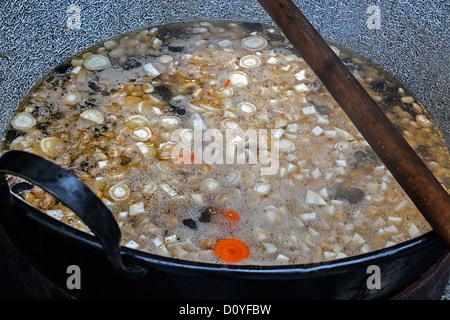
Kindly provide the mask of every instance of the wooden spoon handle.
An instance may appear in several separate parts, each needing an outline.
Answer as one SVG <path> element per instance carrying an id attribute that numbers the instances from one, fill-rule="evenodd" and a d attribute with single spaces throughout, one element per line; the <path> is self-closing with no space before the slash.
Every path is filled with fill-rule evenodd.
<path id="1" fill-rule="evenodd" d="M 305 60 L 360 132 L 401 186 L 437 234 L 450 249 L 450 196 L 388 118 L 324 40 L 295 5 L 289 0 L 257 0 L 280 28 L 287 38 Z"/>

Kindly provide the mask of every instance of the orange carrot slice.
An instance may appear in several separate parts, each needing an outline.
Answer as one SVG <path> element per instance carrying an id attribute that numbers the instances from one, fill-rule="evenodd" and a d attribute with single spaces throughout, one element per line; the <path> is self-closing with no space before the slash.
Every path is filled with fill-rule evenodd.
<path id="1" fill-rule="evenodd" d="M 235 239 L 223 239 L 218 242 L 215 246 L 214 251 L 222 260 L 229 262 L 237 262 L 244 259 L 248 257 L 250 253 L 248 246 L 243 242 L 239 240 Z"/>
<path id="2" fill-rule="evenodd" d="M 219 211 L 219 213 L 227 218 L 232 221 L 238 222 L 240 219 L 239 215 L 236 211 L 230 210 L 226 210 L 222 211 Z"/>

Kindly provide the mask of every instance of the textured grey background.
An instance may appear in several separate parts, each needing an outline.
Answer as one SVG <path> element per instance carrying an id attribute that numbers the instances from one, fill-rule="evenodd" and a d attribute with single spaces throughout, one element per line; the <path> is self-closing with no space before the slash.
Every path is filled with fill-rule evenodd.
<path id="1" fill-rule="evenodd" d="M 120 1 L 58 0 L 0 0 L 0 124 L 0 132 L 2 136 L 5 127 L 21 100 L 36 82 L 57 64 L 77 52 L 112 36 L 135 29 L 177 21 L 211 19 L 227 19 L 271 23 L 270 18 L 255 0 L 190 0 Z M 309 20 L 326 39 L 341 44 L 370 58 L 405 84 L 428 108 L 450 146 L 450 92 L 449 88 L 450 64 L 450 0 L 391 0 L 346 0 L 342 1 L 330 0 L 310 1 L 295 1 Z M 366 21 L 370 15 L 366 12 L 369 5 L 379 5 L 381 12 L 381 29 L 371 29 L 366 28 Z M 72 4 L 81 8 L 81 29 L 70 29 L 65 25 L 68 18 L 67 7 Z"/>

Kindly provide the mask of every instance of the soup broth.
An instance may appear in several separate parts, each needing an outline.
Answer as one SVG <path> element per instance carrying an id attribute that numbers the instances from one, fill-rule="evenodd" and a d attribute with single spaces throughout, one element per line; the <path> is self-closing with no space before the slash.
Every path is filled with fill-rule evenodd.
<path id="1" fill-rule="evenodd" d="M 343 258 L 387 247 L 418 236 L 430 230 L 429 225 L 349 119 L 277 27 L 254 23 L 205 21 L 152 27 L 124 34 L 81 52 L 53 70 L 32 90 L 15 113 L 3 140 L 3 151 L 22 150 L 47 158 L 76 175 L 102 200 L 116 218 L 123 235 L 122 245 L 155 254 L 193 261 L 258 265 L 300 264 Z M 368 60 L 333 43 L 332 48 L 361 83 L 445 187 L 450 185 L 449 153 L 440 133 L 422 105 L 402 84 Z M 11 189 L 26 201 L 55 218 L 80 230 L 91 232 L 72 211 L 41 189 L 17 178 L 10 178 Z"/>

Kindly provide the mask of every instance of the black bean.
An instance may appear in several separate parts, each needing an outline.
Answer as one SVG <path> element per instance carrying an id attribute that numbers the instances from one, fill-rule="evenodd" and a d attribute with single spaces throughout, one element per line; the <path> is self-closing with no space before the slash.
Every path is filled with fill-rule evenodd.
<path id="1" fill-rule="evenodd" d="M 207 210 L 202 211 L 199 219 L 200 222 L 210 222 L 211 218 L 211 214 L 210 209 L 205 209 Z"/>
<path id="2" fill-rule="evenodd" d="M 186 27 L 180 27 L 175 29 L 173 29 L 163 36 L 164 39 L 168 39 L 171 37 L 178 39 L 183 39 L 191 37 L 192 34 L 189 31 L 188 32 Z"/>
<path id="3" fill-rule="evenodd" d="M 168 38 L 172 37 L 172 32 L 169 30 L 164 30 L 160 32 L 160 37 L 164 39 L 168 39 Z"/>
<path id="4" fill-rule="evenodd" d="M 32 189 L 33 187 L 34 186 L 26 182 L 21 182 L 16 184 L 11 187 L 11 191 L 16 194 L 22 194 L 27 191 Z"/>
<path id="5" fill-rule="evenodd" d="M 363 190 L 358 188 L 351 188 L 349 191 L 349 195 L 347 200 L 352 203 L 356 203 L 360 201 L 364 198 L 364 194 L 365 195 Z"/>
<path id="6" fill-rule="evenodd" d="M 260 23 L 256 22 L 243 22 L 242 25 L 242 27 L 246 29 L 246 30 L 250 32 L 254 32 L 255 31 L 260 32 L 264 30 L 264 25 Z"/>
<path id="7" fill-rule="evenodd" d="M 142 63 L 136 60 L 135 58 L 129 57 L 125 63 L 124 62 L 123 69 L 125 70 L 129 70 L 137 68 L 142 66 Z"/>
<path id="8" fill-rule="evenodd" d="M 10 143 L 16 139 L 19 135 L 19 134 L 16 130 L 12 129 L 10 130 L 8 130 L 5 136 L 6 141 Z"/>
<path id="9" fill-rule="evenodd" d="M 375 166 L 380 165 L 381 161 L 375 152 L 371 148 L 367 148 L 363 150 L 358 150 L 354 152 L 354 157 L 358 163 L 369 163 Z"/>
<path id="10" fill-rule="evenodd" d="M 353 65 L 354 69 L 356 69 L 358 71 L 362 71 L 364 68 L 362 64 L 358 63 L 354 63 Z"/>
<path id="11" fill-rule="evenodd" d="M 342 186 L 339 186 L 337 191 L 336 193 L 336 197 L 339 198 L 344 199 L 348 201 L 353 204 L 360 202 L 364 197 L 365 194 L 363 190 L 358 188 L 348 187 L 344 185 L 340 185 Z"/>
<path id="12" fill-rule="evenodd" d="M 96 92 L 100 92 L 102 89 L 103 88 L 99 86 L 96 82 L 92 81 L 91 80 L 88 84 L 88 87 L 91 89 Z"/>
<path id="13" fill-rule="evenodd" d="M 423 145 L 419 145 L 416 150 L 416 151 L 419 155 L 420 156 L 425 158 L 429 158 L 430 156 L 430 155 L 428 147 L 427 147 Z"/>
<path id="14" fill-rule="evenodd" d="M 186 110 L 182 107 L 174 106 L 175 105 L 170 105 L 170 108 L 173 110 L 171 111 L 179 115 L 184 115 L 186 114 Z"/>
<path id="15" fill-rule="evenodd" d="M 80 169 L 85 172 L 88 172 L 90 168 L 90 166 L 89 162 L 85 161 L 84 161 L 80 163 Z"/>
<path id="16" fill-rule="evenodd" d="M 86 100 L 83 104 L 79 105 L 80 110 L 83 111 L 91 109 L 94 109 L 98 107 L 95 100 L 91 99 Z"/>
<path id="17" fill-rule="evenodd" d="M 188 218 L 189 219 L 185 219 L 182 221 L 184 225 L 192 229 L 196 229 L 197 227 L 197 226 L 196 222 L 192 219 Z"/>
<path id="18" fill-rule="evenodd" d="M 310 84 L 312 85 L 312 89 L 318 93 L 322 93 L 324 89 L 323 83 L 320 81 L 314 81 Z M 310 102 L 313 104 L 314 104 L 314 102 Z"/>
<path id="19" fill-rule="evenodd" d="M 41 123 L 37 123 L 35 127 L 39 130 L 44 134 L 46 134 L 46 135 L 50 133 L 50 129 L 48 128 L 52 125 L 51 124 L 50 122 L 39 122 Z"/>
<path id="20" fill-rule="evenodd" d="M 51 108 L 49 106 L 43 105 L 45 106 L 34 106 L 32 111 L 31 112 L 32 115 L 36 117 L 41 116 L 48 116 L 50 113 Z"/>
<path id="21" fill-rule="evenodd" d="M 403 104 L 402 107 L 402 109 L 409 113 L 413 118 L 416 118 L 419 113 L 417 111 L 411 104 Z"/>
<path id="22" fill-rule="evenodd" d="M 350 57 L 346 57 L 341 60 L 346 64 L 351 64 L 353 63 L 353 59 Z"/>
<path id="23" fill-rule="evenodd" d="M 185 49 L 185 47 L 183 46 L 168 46 L 168 50 L 172 52 L 176 52 L 179 53 L 184 51 Z"/>
<path id="24" fill-rule="evenodd" d="M 161 85 L 160 86 L 156 86 L 154 89 L 154 93 L 160 96 L 161 99 L 167 102 L 171 101 L 170 100 L 173 96 L 173 94 L 169 88 L 165 86 Z"/>
<path id="25" fill-rule="evenodd" d="M 122 155 L 120 158 L 121 162 L 120 163 L 121 166 L 126 166 L 133 160 L 130 158 Z"/>
<path id="26" fill-rule="evenodd" d="M 326 106 L 319 104 L 315 104 L 315 108 L 319 114 L 324 115 L 329 115 L 331 113 L 331 109 Z"/>
<path id="27" fill-rule="evenodd" d="M 57 120 L 61 119 L 64 115 L 64 112 L 63 112 L 59 110 L 55 111 L 50 114 L 50 119 L 53 120 Z"/>
<path id="28" fill-rule="evenodd" d="M 272 41 L 281 42 L 285 42 L 288 40 L 283 35 L 272 33 L 267 33 L 265 36 L 267 40 Z"/>
<path id="29" fill-rule="evenodd" d="M 388 85 L 387 81 L 385 79 L 381 79 L 372 83 L 371 86 L 372 89 L 377 92 L 383 92 L 387 89 Z"/>
<path id="30" fill-rule="evenodd" d="M 58 66 L 54 69 L 54 71 L 60 74 L 64 74 L 65 73 L 70 69 L 72 68 L 72 65 L 69 63 L 64 63 L 66 64 L 62 64 Z"/>
<path id="31" fill-rule="evenodd" d="M 359 162 L 365 162 L 367 159 L 367 153 L 363 151 L 359 150 L 354 153 L 354 155 L 355 159 Z"/>
<path id="32" fill-rule="evenodd" d="M 32 111 L 31 112 L 32 115 L 35 116 L 39 116 L 40 111 L 40 107 L 38 106 L 34 106 Z"/>
<path id="33" fill-rule="evenodd" d="M 98 137 L 102 136 L 105 132 L 109 130 L 111 126 L 111 124 L 102 124 L 104 125 L 95 126 L 94 129 L 94 137 L 98 138 Z"/>

